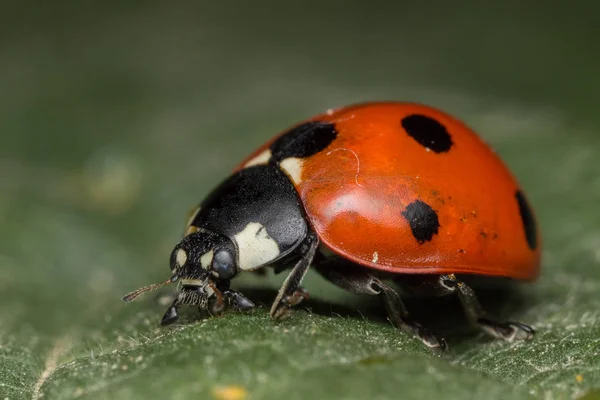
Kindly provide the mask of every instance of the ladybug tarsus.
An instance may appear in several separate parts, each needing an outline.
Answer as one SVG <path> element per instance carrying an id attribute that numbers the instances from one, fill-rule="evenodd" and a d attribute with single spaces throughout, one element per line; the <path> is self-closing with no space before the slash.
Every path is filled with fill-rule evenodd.
<path id="1" fill-rule="evenodd" d="M 400 297 L 397 292 L 377 279 L 373 279 L 373 287 L 379 290 L 379 293 L 383 295 L 384 301 L 388 315 L 392 322 L 400 329 L 412 335 L 422 341 L 428 348 L 437 353 L 442 353 L 446 351 L 447 347 L 445 340 L 440 340 L 420 324 L 414 321 L 408 317 L 408 313 Z"/>
<path id="2" fill-rule="evenodd" d="M 168 308 L 163 317 L 161 320 L 160 324 L 163 326 L 169 325 L 173 323 L 179 318 L 176 304 L 177 298 L 174 303 Z"/>
<path id="3" fill-rule="evenodd" d="M 482 330 L 491 336 L 497 338 L 510 342 L 517 341 L 524 341 L 532 339 L 535 334 L 535 330 L 529 326 L 518 322 L 510 321 L 502 323 L 497 322 L 484 318 L 480 318 L 477 323 Z"/>
<path id="4" fill-rule="evenodd" d="M 223 295 L 227 303 L 233 310 L 238 311 L 249 311 L 255 307 L 254 303 L 239 292 L 232 290 L 223 291 Z"/>
<path id="5" fill-rule="evenodd" d="M 459 279 L 454 274 L 440 275 L 438 288 L 440 296 L 455 292 L 458 296 L 469 322 L 491 336 L 497 338 L 510 342 L 517 340 L 529 340 L 533 338 L 535 330 L 527 325 L 517 322 L 505 321 L 507 322 L 498 322 L 488 318 L 487 314 L 481 305 L 473 289 Z"/>
<path id="6" fill-rule="evenodd" d="M 299 287 L 292 295 L 287 297 L 287 303 L 291 305 L 292 306 L 294 306 L 298 304 L 304 300 L 309 300 L 310 296 L 308 291 L 303 287 Z"/>

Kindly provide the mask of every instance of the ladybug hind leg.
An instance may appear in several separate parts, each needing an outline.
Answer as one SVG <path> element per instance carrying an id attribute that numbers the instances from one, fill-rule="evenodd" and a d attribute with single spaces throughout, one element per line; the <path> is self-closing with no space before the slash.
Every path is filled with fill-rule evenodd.
<path id="1" fill-rule="evenodd" d="M 381 296 L 385 305 L 389 319 L 401 330 L 421 340 L 424 344 L 435 352 L 440 353 L 444 352 L 448 348 L 444 339 L 440 340 L 420 324 L 411 319 L 398 293 L 392 288 L 371 274 L 366 269 L 352 266 L 345 263 L 337 263 L 335 259 L 334 261 L 327 261 L 315 267 L 320 274 L 329 281 L 341 288 L 350 292 L 358 294 L 377 295 Z"/>
<path id="2" fill-rule="evenodd" d="M 447 275 L 440 275 L 438 282 L 439 290 L 445 294 L 456 293 L 462 305 L 468 319 L 472 324 L 491 336 L 511 342 L 517 340 L 527 340 L 532 339 L 535 333 L 534 329 L 524 324 L 518 322 L 510 321 L 499 322 L 489 317 L 480 304 L 473 289 L 460 280 L 453 274 Z"/>

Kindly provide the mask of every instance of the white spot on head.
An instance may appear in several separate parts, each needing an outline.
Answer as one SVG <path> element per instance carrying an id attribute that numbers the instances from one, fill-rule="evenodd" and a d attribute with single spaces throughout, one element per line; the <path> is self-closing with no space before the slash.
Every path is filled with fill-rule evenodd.
<path id="1" fill-rule="evenodd" d="M 187 254 L 184 250 L 180 248 L 177 252 L 176 255 L 176 263 L 177 267 L 181 267 L 182 266 L 186 263 L 187 259 Z"/>
<path id="2" fill-rule="evenodd" d="M 250 167 L 255 165 L 266 164 L 267 164 L 270 159 L 272 154 L 270 150 L 268 149 L 267 149 L 248 161 L 245 165 L 244 163 L 244 168 Z"/>
<path id="3" fill-rule="evenodd" d="M 265 227 L 257 222 L 250 222 L 243 230 L 235 235 L 234 238 L 238 248 L 238 264 L 240 269 L 245 270 L 251 270 L 269 263 L 277 258 L 280 253 L 279 247 L 276 241 L 270 237 Z"/>
<path id="4" fill-rule="evenodd" d="M 427 147 L 425 148 L 426 152 L 430 152 L 431 150 L 431 149 Z"/>
<path id="5" fill-rule="evenodd" d="M 302 183 L 302 170 L 303 162 L 300 158 L 291 157 L 285 159 L 280 162 L 280 166 L 283 171 L 287 173 L 287 174 L 292 180 L 296 184 Z"/>
<path id="6" fill-rule="evenodd" d="M 379 255 L 378 257 L 378 253 L 377 251 L 373 253 L 372 260 L 373 263 L 377 263 L 378 261 Z"/>
<path id="7" fill-rule="evenodd" d="M 200 257 L 200 262 L 201 266 L 205 269 L 209 269 L 211 265 L 213 259 L 214 253 L 212 249 L 204 254 Z"/>

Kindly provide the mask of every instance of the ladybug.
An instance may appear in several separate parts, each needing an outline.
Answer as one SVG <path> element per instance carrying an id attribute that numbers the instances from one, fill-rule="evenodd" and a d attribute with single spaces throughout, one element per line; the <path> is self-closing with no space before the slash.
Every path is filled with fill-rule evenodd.
<path id="1" fill-rule="evenodd" d="M 276 273 L 291 269 L 271 307 L 270 316 L 279 320 L 309 294 L 300 285 L 310 266 L 331 282 L 353 293 L 381 296 L 391 320 L 398 328 L 416 337 L 432 349 L 443 350 L 447 345 L 410 317 L 397 291 L 385 281 L 392 281 L 404 290 L 399 293 L 458 296 L 470 322 L 489 335 L 509 341 L 531 339 L 535 332 L 530 326 L 517 322 L 496 320 L 486 314 L 469 282 L 484 278 L 531 281 L 537 277 L 540 263 L 540 237 L 534 213 L 518 183 L 497 155 L 469 127 L 446 113 L 425 105 L 396 102 L 379 102 L 353 105 L 329 111 L 296 125 L 272 139 L 242 162 L 231 176 L 218 185 L 190 215 L 183 238 L 175 247 L 170 258 L 171 278 L 165 282 L 141 288 L 124 298 L 128 302 L 141 293 L 176 281 L 181 286 L 177 296 L 162 318 L 161 324 L 166 325 L 177 320 L 179 306 L 191 305 L 217 312 L 227 307 L 240 311 L 251 309 L 255 305 L 241 293 L 230 288 L 230 281 L 242 272 L 274 267 Z"/>

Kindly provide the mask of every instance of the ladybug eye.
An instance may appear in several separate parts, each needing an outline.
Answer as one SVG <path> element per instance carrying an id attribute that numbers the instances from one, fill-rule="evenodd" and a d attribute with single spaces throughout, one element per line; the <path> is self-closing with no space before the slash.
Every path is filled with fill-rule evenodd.
<path id="1" fill-rule="evenodd" d="M 212 263 L 212 270 L 217 273 L 220 279 L 230 279 L 234 277 L 236 273 L 236 269 L 233 256 L 228 250 L 223 249 L 218 251 L 217 251 L 213 258 Z"/>

